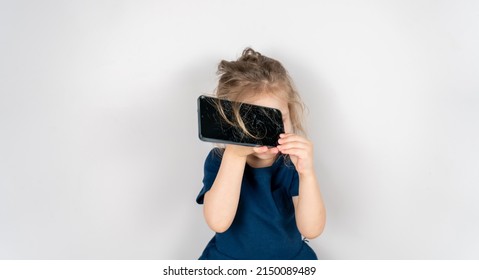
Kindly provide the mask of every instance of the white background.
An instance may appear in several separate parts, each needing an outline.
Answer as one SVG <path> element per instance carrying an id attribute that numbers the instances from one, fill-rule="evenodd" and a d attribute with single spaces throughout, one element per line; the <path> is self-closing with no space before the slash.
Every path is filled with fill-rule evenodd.
<path id="1" fill-rule="evenodd" d="M 1 1 L 0 6 L 0 259 L 197 259 L 213 233 L 203 220 L 201 207 L 194 202 L 201 187 L 203 160 L 213 145 L 197 140 L 196 98 L 201 94 L 213 92 L 216 81 L 216 65 L 222 59 L 235 60 L 247 45 L 281 61 L 289 71 L 310 111 L 307 124 L 310 139 L 314 142 L 316 167 L 328 213 L 326 229 L 322 235 L 310 243 L 321 259 L 479 259 L 479 147 L 479 1 L 469 1 L 192 1 Z"/>

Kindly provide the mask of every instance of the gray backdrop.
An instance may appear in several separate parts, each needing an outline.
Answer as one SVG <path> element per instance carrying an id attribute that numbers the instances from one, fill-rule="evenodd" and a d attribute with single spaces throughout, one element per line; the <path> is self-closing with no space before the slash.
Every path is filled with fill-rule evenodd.
<path id="1" fill-rule="evenodd" d="M 222 59 L 236 60 L 244 47 L 250 46 L 281 61 L 290 72 L 310 111 L 308 117 L 309 138 L 314 142 L 316 167 L 328 212 L 325 232 L 310 243 L 321 259 L 479 259 L 479 188 L 479 74 L 479 1 L 474 1 L 202 1 L 0 1 L 0 259 L 196 259 L 213 234 L 203 220 L 201 207 L 194 202 L 201 187 L 203 160 L 213 145 L 197 140 L 196 97 L 215 88 L 217 63 Z"/>

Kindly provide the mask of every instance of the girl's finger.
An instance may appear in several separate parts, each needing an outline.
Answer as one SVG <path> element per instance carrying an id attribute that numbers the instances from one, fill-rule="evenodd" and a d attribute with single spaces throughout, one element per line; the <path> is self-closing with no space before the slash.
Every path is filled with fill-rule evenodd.
<path id="1" fill-rule="evenodd" d="M 279 149 L 276 147 L 274 147 L 270 149 L 269 148 L 267 152 L 273 154 L 275 154 L 279 152 Z"/>
<path id="2" fill-rule="evenodd" d="M 263 153 L 267 151 L 268 151 L 268 147 L 266 146 L 262 146 L 258 147 L 255 147 L 253 148 L 254 152 L 259 153 Z"/>
<path id="3" fill-rule="evenodd" d="M 301 149 L 296 149 L 292 148 L 294 149 L 283 150 L 285 151 L 281 150 L 281 151 L 283 154 L 287 154 L 291 156 L 296 156 L 301 159 L 302 159 L 306 158 L 306 154 L 305 150 Z"/>
<path id="4" fill-rule="evenodd" d="M 279 138 L 278 143 L 282 144 L 285 143 L 293 141 L 301 142 L 305 143 L 309 143 L 310 142 L 306 139 L 300 136 L 293 134 L 286 134 L 286 135 L 282 137 L 280 135 L 280 140 Z"/>
<path id="5" fill-rule="evenodd" d="M 254 152 L 258 153 L 259 154 L 264 153 L 275 154 L 279 152 L 279 150 L 275 147 L 270 148 L 266 146 L 262 146 L 260 147 L 255 147 L 253 148 Z"/>
<path id="6" fill-rule="evenodd" d="M 305 143 L 301 142 L 286 142 L 288 143 L 281 144 L 277 146 L 279 150 L 282 150 L 294 148 L 308 149 L 309 147 L 309 145 Z"/>

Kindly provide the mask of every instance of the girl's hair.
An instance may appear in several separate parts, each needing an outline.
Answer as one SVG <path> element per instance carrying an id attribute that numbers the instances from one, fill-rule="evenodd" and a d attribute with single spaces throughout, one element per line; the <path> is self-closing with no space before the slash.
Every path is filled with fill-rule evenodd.
<path id="1" fill-rule="evenodd" d="M 284 99 L 288 104 L 289 114 L 291 121 L 293 133 L 303 135 L 307 134 L 302 124 L 304 106 L 291 78 L 279 61 L 265 56 L 248 47 L 243 52 L 240 58 L 235 61 L 227 61 L 223 60 L 219 63 L 218 68 L 219 81 L 216 90 L 216 96 L 221 99 L 225 99 L 234 101 L 232 111 L 233 118 L 229 120 L 226 116 L 220 102 L 216 105 L 226 121 L 235 126 L 240 127 L 245 134 L 251 137 L 257 137 L 254 133 L 247 130 L 240 116 L 240 104 L 244 99 L 265 94 L 272 94 Z"/>

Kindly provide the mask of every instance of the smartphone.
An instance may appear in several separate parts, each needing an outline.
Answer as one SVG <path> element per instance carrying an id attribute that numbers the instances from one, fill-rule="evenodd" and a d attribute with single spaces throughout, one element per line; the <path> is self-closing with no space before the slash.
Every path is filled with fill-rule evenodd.
<path id="1" fill-rule="evenodd" d="M 284 128 L 281 111 L 277 109 L 245 103 L 236 102 L 203 95 L 198 97 L 198 122 L 199 138 L 203 141 L 217 143 L 234 144 L 248 146 L 265 146 L 274 147 L 278 145 L 279 134 L 284 133 Z M 239 117 L 244 125 L 242 129 L 237 123 L 233 108 L 238 108 Z M 225 117 L 229 120 L 235 121 L 227 121 Z"/>

